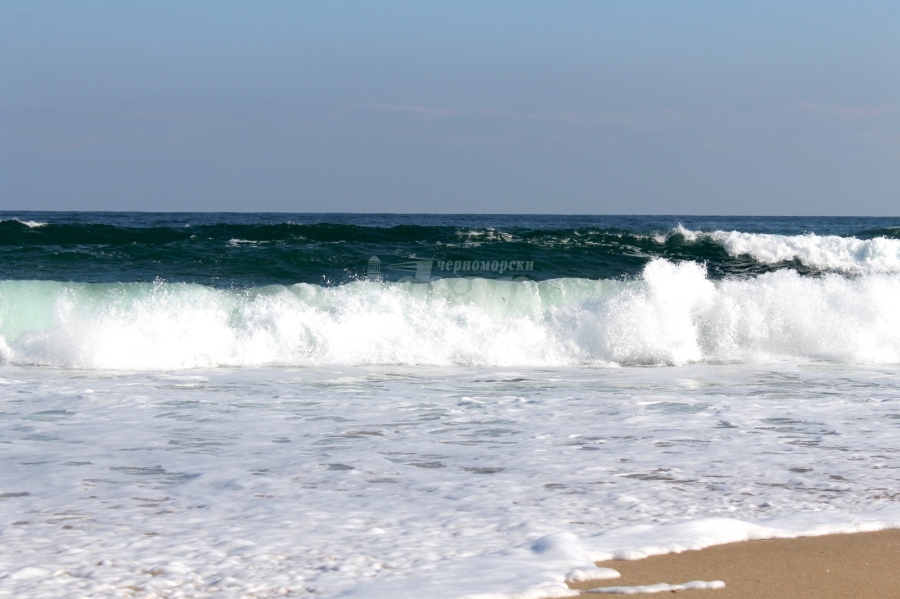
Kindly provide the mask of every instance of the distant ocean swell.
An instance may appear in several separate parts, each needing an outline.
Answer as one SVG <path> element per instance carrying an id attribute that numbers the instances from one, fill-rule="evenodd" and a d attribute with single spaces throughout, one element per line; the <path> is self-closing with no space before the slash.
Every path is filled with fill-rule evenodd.
<path id="1" fill-rule="evenodd" d="M 786 269 L 743 278 L 711 279 L 703 264 L 652 259 L 635 279 L 595 280 L 580 278 L 514 282 L 474 278 L 445 278 L 428 283 L 354 282 L 338 286 L 274 285 L 243 289 L 219 289 L 196 284 L 152 283 L 82 283 L 43 281 L 0 281 L 0 362 L 70 368 L 143 370 L 215 367 L 300 366 L 347 364 L 514 366 L 677 364 L 696 362 L 749 362 L 783 359 L 817 360 L 881 365 L 900 361 L 900 274 L 873 271 L 851 277 L 835 274 L 811 277 Z"/>
<path id="2" fill-rule="evenodd" d="M 653 259 L 705 263 L 710 278 L 751 277 L 789 267 L 803 274 L 841 273 L 851 275 L 900 272 L 900 228 L 855 229 L 852 235 L 755 233 L 714 229 L 702 231 L 681 226 L 660 229 L 645 225 L 630 230 L 611 226 L 559 227 L 487 227 L 440 224 L 394 224 L 390 226 L 367 226 L 358 224 L 281 222 L 248 224 L 190 222 L 129 226 L 92 222 L 49 222 L 8 219 L 0 221 L 0 279 L 33 280 L 72 280 L 82 282 L 188 282 L 226 288 L 302 283 L 338 285 L 366 277 L 366 262 L 373 254 L 382 260 L 386 280 L 397 280 L 407 275 L 392 266 L 422 260 L 461 262 L 530 261 L 535 265 L 528 278 L 543 280 L 566 278 L 607 279 L 636 276 Z"/>

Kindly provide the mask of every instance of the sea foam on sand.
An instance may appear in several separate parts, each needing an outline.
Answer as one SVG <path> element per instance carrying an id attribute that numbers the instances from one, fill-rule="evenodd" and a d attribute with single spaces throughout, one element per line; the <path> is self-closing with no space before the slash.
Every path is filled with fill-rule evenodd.
<path id="1" fill-rule="evenodd" d="M 747 539 L 872 530 L 900 525 L 894 498 L 900 379 L 891 367 L 786 363 L 698 365 L 667 368 L 434 369 L 391 367 L 351 367 L 312 369 L 224 369 L 158 373 L 92 372 L 0 366 L 0 435 L 5 441 L 0 459 L 0 591 L 16 596 L 71 597 L 130 592 L 173 596 L 306 594 L 311 597 L 454 597 L 492 593 L 497 597 L 548 597 L 567 592 L 565 581 L 609 576 L 593 562 L 613 558 L 634 558 Z"/>

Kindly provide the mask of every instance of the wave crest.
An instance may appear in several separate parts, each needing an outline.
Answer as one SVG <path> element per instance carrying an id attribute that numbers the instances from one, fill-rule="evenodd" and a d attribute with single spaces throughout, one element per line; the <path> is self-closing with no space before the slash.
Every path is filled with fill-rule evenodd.
<path id="1" fill-rule="evenodd" d="M 304 284 L 227 291 L 199 285 L 155 283 L 99 284 L 22 281 L 0 281 L 0 354 L 6 363 L 73 368 L 147 370 L 207 367 L 308 366 L 330 364 L 545 366 L 585 364 L 680 364 L 692 362 L 753 361 L 788 358 L 860 363 L 900 363 L 900 276 L 879 273 L 850 278 L 834 274 L 812 279 L 785 269 L 747 279 L 710 280 L 703 266 L 693 262 L 674 263 L 659 259 L 651 261 L 636 280 L 560 279 L 540 282 L 446 279 L 426 284 L 357 282 L 331 288 Z"/>
<path id="2" fill-rule="evenodd" d="M 796 261 L 814 269 L 849 274 L 876 273 L 900 273 L 900 240 L 882 236 L 868 239 L 830 235 L 822 236 L 811 233 L 803 235 L 783 235 L 750 233 L 734 231 L 697 232 L 678 226 L 669 235 L 680 235 L 687 241 L 693 242 L 703 239 L 710 239 L 723 246 L 727 253 L 733 257 L 745 255 L 765 264 L 774 264 Z"/>

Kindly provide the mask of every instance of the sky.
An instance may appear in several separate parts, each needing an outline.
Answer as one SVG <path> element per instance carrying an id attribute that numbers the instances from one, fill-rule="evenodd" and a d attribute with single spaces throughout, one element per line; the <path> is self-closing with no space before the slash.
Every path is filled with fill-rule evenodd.
<path id="1" fill-rule="evenodd" d="M 518 1 L 308 2 L 4 0 L 0 5 L 0 210 L 61 210 L 798 215 L 898 216 L 900 205 L 900 2 L 815 1 Z"/>

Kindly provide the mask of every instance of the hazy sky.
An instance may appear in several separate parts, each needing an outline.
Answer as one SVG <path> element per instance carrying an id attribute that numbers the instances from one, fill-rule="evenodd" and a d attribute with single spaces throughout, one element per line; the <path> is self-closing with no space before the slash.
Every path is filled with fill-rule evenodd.
<path id="1" fill-rule="evenodd" d="M 900 215 L 900 1 L 833 2 L 549 1 L 406 2 L 42 1 L 3 0 L 0 4 L 0 209 L 435 212 Z"/>

